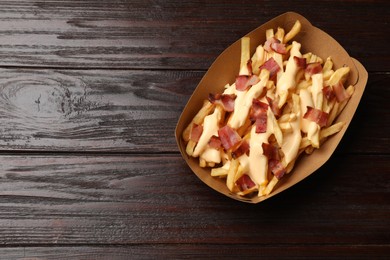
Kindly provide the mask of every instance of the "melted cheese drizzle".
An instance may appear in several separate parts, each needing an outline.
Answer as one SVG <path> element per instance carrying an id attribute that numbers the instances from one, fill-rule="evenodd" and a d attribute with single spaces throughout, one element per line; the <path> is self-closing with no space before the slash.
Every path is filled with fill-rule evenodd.
<path id="1" fill-rule="evenodd" d="M 203 127 L 203 131 L 195 148 L 193 155 L 195 157 L 197 157 L 206 150 L 208 142 L 209 142 L 210 138 L 214 135 L 218 136 L 219 122 L 221 119 L 221 112 L 219 109 L 215 109 L 213 113 L 205 117 Z M 215 158 L 216 154 L 211 152 L 207 151 L 207 153 L 202 156 L 206 161 L 213 162 L 217 160 L 221 161 L 221 159 L 219 154 L 219 159 Z M 213 149 L 219 153 L 220 154 L 216 149 Z"/>
<path id="2" fill-rule="evenodd" d="M 267 114 L 267 129 L 265 133 L 255 133 L 256 127 L 254 126 L 252 127 L 251 132 L 250 144 L 249 165 L 249 175 L 254 182 L 259 185 L 259 189 L 261 187 L 265 187 L 268 182 L 267 176 L 268 170 L 268 161 L 267 157 L 263 153 L 262 143 L 267 143 L 270 136 L 273 132 L 273 123 L 269 114 L 273 112 L 268 107 Z"/>
<path id="3" fill-rule="evenodd" d="M 277 83 L 276 93 L 278 94 L 279 98 L 279 102 L 278 107 L 282 107 L 286 101 L 288 96 L 288 90 L 295 87 L 296 83 L 295 77 L 299 69 L 299 68 L 294 60 L 294 56 L 300 57 L 301 59 L 302 55 L 300 52 L 301 44 L 295 41 L 292 43 L 292 47 L 290 53 L 290 57 L 287 63 L 285 72 L 280 76 L 280 78 Z"/>
<path id="4" fill-rule="evenodd" d="M 298 152 L 302 137 L 301 134 L 301 126 L 300 121 L 301 123 L 300 117 L 301 115 L 300 106 L 298 103 L 298 111 L 294 111 L 295 115 L 296 115 L 294 120 L 290 121 L 290 123 L 292 127 L 292 132 L 286 133 L 286 134 L 283 138 L 282 146 L 281 149 L 283 152 L 285 157 L 284 158 L 285 167 L 292 161 L 296 158 Z M 299 102 L 299 97 L 297 97 L 297 102 Z M 294 100 L 294 95 L 293 98 Z"/>
<path id="5" fill-rule="evenodd" d="M 236 91 L 236 96 L 234 110 L 233 114 L 228 123 L 229 126 L 234 129 L 237 129 L 242 126 L 245 122 L 248 116 L 250 108 L 251 108 L 253 99 L 259 97 L 267 83 L 269 78 L 269 72 L 266 70 L 262 70 L 260 76 L 260 81 L 256 84 L 251 87 L 246 91 Z"/>
<path id="6" fill-rule="evenodd" d="M 313 100 L 314 105 L 312 107 L 322 110 L 322 106 L 323 96 L 322 92 L 323 86 L 323 73 L 318 73 L 320 74 L 316 74 L 312 75 L 312 82 L 313 84 L 311 88 L 311 92 Z M 313 147 L 318 148 L 319 148 L 319 138 L 320 126 L 316 123 L 312 121 L 311 120 L 308 128 L 307 135 L 307 136 L 311 143 Z"/>
<path id="7" fill-rule="evenodd" d="M 301 128 L 302 132 L 307 133 L 308 133 L 310 124 L 312 122 L 309 120 L 302 117 L 304 116 L 307 111 L 307 106 L 314 107 L 312 97 L 308 89 L 301 89 L 299 94 L 301 107 Z"/>

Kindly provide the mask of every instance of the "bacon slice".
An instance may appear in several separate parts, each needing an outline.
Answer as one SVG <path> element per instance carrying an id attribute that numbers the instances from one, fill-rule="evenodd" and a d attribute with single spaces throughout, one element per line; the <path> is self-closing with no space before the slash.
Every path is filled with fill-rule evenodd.
<path id="1" fill-rule="evenodd" d="M 278 101 L 277 100 L 273 100 L 269 97 L 267 96 L 266 98 L 268 102 L 271 109 L 271 110 L 275 116 L 276 120 L 277 119 L 282 115 L 282 108 L 279 108 L 278 103 Z"/>
<path id="2" fill-rule="evenodd" d="M 262 102 L 256 99 L 253 99 L 251 108 L 250 113 L 250 120 L 255 123 L 256 130 L 254 131 L 257 133 L 265 133 L 267 130 L 267 116 L 268 104 Z"/>
<path id="3" fill-rule="evenodd" d="M 239 157 L 244 154 L 247 154 L 249 151 L 249 147 L 250 149 L 249 143 L 245 140 L 243 140 L 236 150 L 232 152 L 232 157 L 235 159 Z"/>
<path id="4" fill-rule="evenodd" d="M 270 160 L 280 160 L 280 156 L 278 147 L 275 146 L 271 144 L 267 143 L 263 143 L 262 146 L 263 150 L 263 154 Z"/>
<path id="5" fill-rule="evenodd" d="M 257 84 L 260 80 L 256 75 L 247 76 L 245 75 L 240 75 L 236 77 L 235 85 L 237 90 L 241 91 L 245 91 L 246 90 L 253 85 Z"/>
<path id="6" fill-rule="evenodd" d="M 277 42 L 275 42 L 271 43 L 271 48 L 276 52 L 280 54 L 286 54 L 287 52 L 285 45 L 279 41 Z"/>
<path id="7" fill-rule="evenodd" d="M 195 141 L 193 142 L 198 142 L 203 131 L 203 127 L 204 126 L 200 125 L 194 123 L 191 130 L 190 136 L 190 140 Z"/>
<path id="8" fill-rule="evenodd" d="M 277 73 L 280 69 L 280 68 L 279 64 L 275 61 L 273 57 L 269 58 L 264 64 L 259 67 L 260 71 L 263 69 L 267 69 L 270 73 L 269 78 L 272 80 L 274 80 L 277 74 Z"/>
<path id="9" fill-rule="evenodd" d="M 304 58 L 302 58 L 295 56 L 293 57 L 295 62 L 299 68 L 305 69 L 306 67 L 306 59 Z"/>
<path id="10" fill-rule="evenodd" d="M 341 102 L 350 97 L 349 95 L 346 91 L 344 87 L 342 82 L 340 80 L 337 84 L 332 86 L 332 88 L 335 94 L 336 98 L 338 102 Z"/>
<path id="11" fill-rule="evenodd" d="M 328 101 L 332 101 L 335 97 L 335 94 L 332 88 L 333 87 L 328 86 L 324 86 L 326 87 L 323 87 L 322 91 L 324 96 Z"/>
<path id="12" fill-rule="evenodd" d="M 271 44 L 277 42 L 278 40 L 274 37 L 270 37 L 272 38 L 267 39 L 265 43 L 264 44 L 263 48 L 268 52 L 271 52 L 272 51 Z"/>
<path id="13" fill-rule="evenodd" d="M 241 139 L 241 138 L 237 132 L 233 129 L 226 125 L 218 130 L 218 134 L 220 138 L 222 145 L 225 150 L 228 150 L 240 143 Z"/>
<path id="14" fill-rule="evenodd" d="M 256 185 L 247 174 L 243 174 L 238 180 L 237 178 L 236 185 L 239 187 L 240 191 L 245 191 L 252 188 L 256 186 Z"/>
<path id="15" fill-rule="evenodd" d="M 250 112 L 250 120 L 253 122 L 262 114 L 266 113 L 268 109 L 268 104 L 265 103 L 260 101 L 257 99 L 253 99 L 252 102 L 252 106 Z"/>
<path id="16" fill-rule="evenodd" d="M 279 40 L 274 37 L 272 37 L 268 39 L 267 40 L 264 44 L 264 49 L 268 52 L 274 51 L 280 54 L 286 54 L 287 52 L 285 45 L 279 41 Z"/>
<path id="17" fill-rule="evenodd" d="M 286 172 L 286 170 L 283 166 L 281 162 L 278 160 L 272 159 L 268 161 L 268 166 L 273 175 L 279 180 L 283 177 Z"/>
<path id="18" fill-rule="evenodd" d="M 210 102 L 214 104 L 218 104 L 222 106 L 225 111 L 230 112 L 234 111 L 234 107 L 235 101 L 236 96 L 233 94 L 214 94 L 210 93 L 208 98 Z"/>
<path id="19" fill-rule="evenodd" d="M 260 114 L 262 115 L 257 118 L 256 117 L 255 125 L 256 129 L 255 132 L 258 133 L 265 133 L 267 130 L 267 114 L 263 113 L 265 114 Z"/>
<path id="20" fill-rule="evenodd" d="M 327 126 L 326 125 L 329 114 L 319 109 L 314 108 L 309 106 L 307 106 L 307 111 L 304 115 L 303 118 L 307 119 L 316 123 L 321 127 Z"/>
<path id="21" fill-rule="evenodd" d="M 221 148 L 222 144 L 220 138 L 217 136 L 213 135 L 210 139 L 208 143 L 208 145 L 212 148 L 219 150 Z"/>
<path id="22" fill-rule="evenodd" d="M 313 75 L 322 72 L 322 67 L 320 62 L 316 62 L 312 63 L 308 63 L 306 66 L 305 71 L 305 77 L 308 78 Z"/>

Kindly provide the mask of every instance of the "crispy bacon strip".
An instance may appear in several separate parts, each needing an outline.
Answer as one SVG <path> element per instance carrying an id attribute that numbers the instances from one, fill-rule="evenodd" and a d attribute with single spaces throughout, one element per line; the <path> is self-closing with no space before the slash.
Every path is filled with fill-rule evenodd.
<path id="1" fill-rule="evenodd" d="M 245 140 L 243 140 L 236 150 L 233 152 L 232 153 L 232 157 L 235 159 L 239 157 L 244 154 L 247 154 L 249 151 L 249 147 L 250 149 L 249 143 Z"/>
<path id="2" fill-rule="evenodd" d="M 268 166 L 273 175 L 279 180 L 283 177 L 286 172 L 286 170 L 285 168 L 279 160 L 272 159 L 268 161 Z"/>
<path id="3" fill-rule="evenodd" d="M 222 144 L 220 138 L 217 136 L 213 135 L 210 139 L 208 143 L 208 145 L 212 148 L 219 150 L 221 148 Z"/>
<path id="4" fill-rule="evenodd" d="M 254 131 L 257 133 L 265 133 L 267 130 L 267 116 L 268 104 L 262 102 L 256 99 L 253 99 L 251 108 L 250 113 L 250 120 L 255 123 L 256 130 Z"/>
<path id="5" fill-rule="evenodd" d="M 326 87 L 323 87 L 322 91 L 324 96 L 328 101 L 332 101 L 335 97 L 335 94 L 332 88 L 333 87 L 328 86 L 324 86 Z"/>
<path id="6" fill-rule="evenodd" d="M 239 187 L 240 191 L 245 191 L 252 188 L 256 186 L 256 185 L 247 174 L 243 174 L 238 180 L 237 178 L 236 185 Z"/>
<path id="7" fill-rule="evenodd" d="M 267 40 L 264 44 L 264 49 L 268 52 L 274 51 L 280 54 L 286 54 L 287 52 L 285 45 L 279 41 L 279 40 L 274 37 L 272 37 L 268 39 Z"/>
<path id="8" fill-rule="evenodd" d="M 280 69 L 280 68 L 279 64 L 275 61 L 273 57 L 269 58 L 264 64 L 259 67 L 260 71 L 263 69 L 267 69 L 270 73 L 269 78 L 272 80 L 274 80 L 277 74 L 277 73 Z"/>
<path id="9" fill-rule="evenodd" d="M 208 98 L 210 102 L 214 104 L 218 104 L 222 106 L 225 111 L 230 112 L 234 111 L 234 107 L 235 101 L 236 96 L 233 94 L 214 94 L 210 93 Z"/>
<path id="10" fill-rule="evenodd" d="M 276 120 L 277 119 L 282 115 L 282 108 L 284 107 L 280 108 L 279 109 L 278 102 L 277 100 L 273 100 L 269 97 L 267 96 L 266 98 L 268 102 L 271 109 L 271 110 L 275 116 Z"/>
<path id="11" fill-rule="evenodd" d="M 280 42 L 275 42 L 271 44 L 271 48 L 276 52 L 280 54 L 286 54 L 287 52 L 285 45 L 279 41 Z"/>
<path id="12" fill-rule="evenodd" d="M 263 143 L 262 146 L 263 150 L 263 154 L 270 160 L 280 160 L 280 156 L 278 147 L 275 146 L 271 144 L 267 143 Z"/>
<path id="13" fill-rule="evenodd" d="M 246 90 L 253 85 L 257 84 L 260 80 L 256 75 L 247 76 L 245 75 L 240 75 L 236 77 L 235 85 L 237 90 L 241 91 L 245 91 Z"/>
<path id="14" fill-rule="evenodd" d="M 308 106 L 307 107 L 307 112 L 304 114 L 303 118 L 307 119 L 316 123 L 321 127 L 322 127 L 326 126 L 329 114 L 318 109 Z"/>
<path id="15" fill-rule="evenodd" d="M 332 86 L 332 88 L 335 94 L 336 98 L 338 102 L 341 102 L 350 97 L 350 96 L 346 91 L 344 87 L 342 82 L 340 81 L 339 80 L 337 84 Z"/>
<path id="16" fill-rule="evenodd" d="M 295 56 L 293 57 L 295 62 L 299 68 L 305 69 L 306 67 L 306 59 L 304 58 L 302 58 Z"/>
<path id="17" fill-rule="evenodd" d="M 318 73 L 322 72 L 322 67 L 320 62 L 315 62 L 313 63 L 309 63 L 306 65 L 305 72 L 305 77 L 309 78 L 311 76 Z"/>
<path id="18" fill-rule="evenodd" d="M 222 145 L 225 150 L 228 150 L 240 143 L 241 139 L 241 138 L 235 130 L 226 125 L 218 130 L 218 134 L 220 138 Z"/>
<path id="19" fill-rule="evenodd" d="M 203 131 L 203 127 L 204 126 L 200 125 L 194 123 L 191 130 L 190 136 L 190 140 L 195 141 L 193 142 L 198 142 Z"/>

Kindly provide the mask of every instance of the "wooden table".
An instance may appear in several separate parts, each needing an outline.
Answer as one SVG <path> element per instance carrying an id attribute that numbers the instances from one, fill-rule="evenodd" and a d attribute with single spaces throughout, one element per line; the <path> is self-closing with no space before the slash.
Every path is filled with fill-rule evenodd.
<path id="1" fill-rule="evenodd" d="M 389 28 L 390 6 L 387 1 L 261 1 L 88 1 L 54 0 L 50 1 L 0 0 L 0 259 L 74 259 L 236 258 L 348 258 L 380 259 L 390 256 L 390 167 L 389 138 L 390 128 L 389 83 L 390 79 Z M 343 140 L 330 160 L 314 174 L 292 188 L 271 199 L 256 205 L 238 202 L 223 196 L 204 185 L 190 170 L 179 153 L 175 142 L 174 131 L 179 116 L 190 95 L 214 59 L 230 44 L 268 20 L 286 11 L 296 11 L 339 41 L 353 57 L 361 61 L 369 73 L 368 84 L 357 112 Z"/>

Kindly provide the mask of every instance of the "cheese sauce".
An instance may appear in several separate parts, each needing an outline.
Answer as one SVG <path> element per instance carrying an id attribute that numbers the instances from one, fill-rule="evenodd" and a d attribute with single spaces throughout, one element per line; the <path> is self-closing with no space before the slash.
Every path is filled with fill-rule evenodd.
<path id="1" fill-rule="evenodd" d="M 301 114 L 300 108 L 300 104 L 296 104 L 297 107 L 298 105 L 298 111 L 292 111 L 295 115 L 294 119 L 290 122 L 290 123 L 292 127 L 292 132 L 287 133 L 284 135 L 281 149 L 284 154 L 284 159 L 285 167 L 291 162 L 294 160 L 298 153 L 302 137 L 301 134 L 301 122 L 300 118 Z M 295 96 L 295 93 L 292 98 L 293 98 L 293 102 L 298 102 L 300 101 L 299 97 Z"/>
<path id="2" fill-rule="evenodd" d="M 314 107 L 314 106 L 311 93 L 310 92 L 308 89 L 301 89 L 299 94 L 301 107 L 301 119 L 300 117 L 301 123 L 301 128 L 302 132 L 307 133 L 308 133 L 310 124 L 311 120 L 310 122 L 308 119 L 303 118 L 303 116 L 307 111 L 307 106 Z"/>
<path id="3" fill-rule="evenodd" d="M 293 41 L 292 46 L 290 53 L 290 57 L 287 63 L 285 71 L 280 77 L 280 78 L 277 83 L 276 93 L 278 94 L 279 98 L 279 102 L 278 106 L 281 107 L 284 105 L 287 99 L 288 95 L 288 90 L 295 87 L 296 83 L 296 75 L 299 69 L 294 59 L 294 55 L 300 58 L 303 56 L 300 52 L 301 44 L 297 42 Z"/>
<path id="4" fill-rule="evenodd" d="M 218 136 L 219 123 L 222 115 L 220 109 L 215 109 L 213 113 L 212 114 L 205 117 L 203 127 L 203 131 L 201 135 L 193 153 L 193 157 L 197 157 L 202 153 L 203 153 L 206 148 L 211 137 L 214 135 Z M 214 161 L 215 159 L 215 154 L 208 152 L 209 153 L 202 157 L 207 161 Z M 219 162 L 220 160 L 220 154 L 219 156 Z"/>
<path id="5" fill-rule="evenodd" d="M 263 90 L 263 89 L 267 84 L 269 77 L 269 72 L 266 70 L 262 70 L 260 76 L 260 81 L 256 84 L 251 87 L 246 91 L 236 91 L 236 97 L 235 101 L 234 110 L 231 118 L 228 123 L 229 126 L 234 129 L 237 129 L 242 126 L 245 122 L 248 116 L 252 103 L 253 99 L 259 97 Z"/>
<path id="6" fill-rule="evenodd" d="M 268 107 L 267 114 L 267 129 L 265 133 L 255 133 L 256 127 L 254 126 L 252 127 L 251 132 L 250 144 L 249 163 L 249 175 L 254 182 L 260 186 L 258 187 L 265 186 L 268 182 L 267 178 L 268 168 L 268 161 L 267 157 L 263 153 L 262 143 L 267 143 L 270 136 L 273 132 L 273 123 L 269 114 L 273 112 Z"/>

